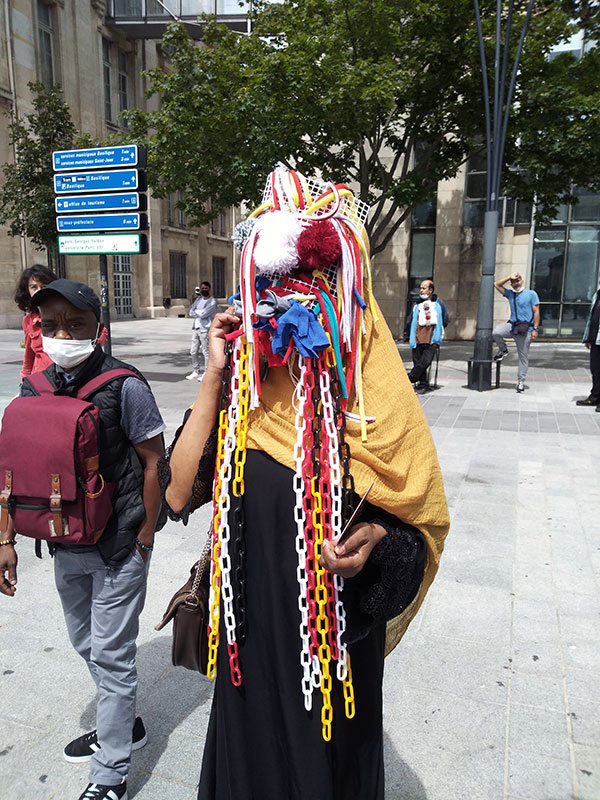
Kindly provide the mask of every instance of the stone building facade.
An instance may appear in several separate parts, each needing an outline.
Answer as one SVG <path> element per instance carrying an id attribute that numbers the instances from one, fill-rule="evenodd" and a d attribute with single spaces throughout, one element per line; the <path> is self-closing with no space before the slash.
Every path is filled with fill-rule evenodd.
<path id="1" fill-rule="evenodd" d="M 159 39 L 130 38 L 119 27 L 107 24 L 107 3 L 97 0 L 0 0 L 0 165 L 12 161 L 15 157 L 9 142 L 7 113 L 22 116 L 32 111 L 28 82 L 41 80 L 48 85 L 56 83 L 61 85 L 76 128 L 103 142 L 109 134 L 125 130 L 120 111 L 132 107 L 149 108 L 152 101 L 145 100 L 142 71 L 165 63 Z M 204 280 L 210 281 L 218 298 L 223 301 L 232 293 L 235 255 L 231 239 L 235 216 L 232 212 L 201 228 L 189 227 L 183 214 L 177 207 L 177 193 L 161 200 L 148 195 L 149 249 L 148 255 L 108 256 L 111 317 L 147 317 L 185 314 L 195 286 Z M 0 327 L 18 327 L 22 316 L 13 301 L 14 288 L 22 269 L 36 263 L 47 263 L 46 251 L 39 251 L 29 242 L 8 236 L 6 230 L 0 228 Z M 59 268 L 67 277 L 85 282 L 98 290 L 100 281 L 98 257 L 65 256 Z"/>

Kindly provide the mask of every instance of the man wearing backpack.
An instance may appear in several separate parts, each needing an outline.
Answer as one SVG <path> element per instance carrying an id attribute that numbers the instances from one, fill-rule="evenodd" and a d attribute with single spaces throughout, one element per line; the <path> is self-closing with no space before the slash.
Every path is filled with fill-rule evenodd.
<path id="1" fill-rule="evenodd" d="M 62 534 L 71 542 L 78 522 L 65 500 L 69 482 L 76 483 L 66 467 L 61 475 L 51 475 L 55 494 L 50 497 L 41 534 L 28 531 L 27 535 L 48 539 L 54 557 L 55 577 L 71 642 L 86 663 L 97 687 L 97 729 L 67 744 L 64 757 L 71 762 L 90 761 L 89 785 L 78 800 L 127 800 L 127 779 L 131 750 L 144 746 L 147 738 L 141 718 L 135 716 L 137 677 L 135 662 L 139 618 L 145 599 L 147 575 L 160 506 L 156 464 L 163 452 L 164 423 L 148 385 L 137 370 L 105 354 L 97 344 L 100 322 L 100 300 L 88 285 L 60 278 L 32 296 L 32 306 L 39 309 L 44 349 L 55 362 L 42 373 L 23 382 L 15 413 L 26 414 L 37 402 L 68 405 L 64 397 L 77 398 L 72 402 L 81 404 L 79 389 L 83 392 L 84 417 L 98 415 L 98 456 L 87 459 L 88 466 L 99 471 L 99 491 L 84 486 L 85 499 L 100 497 L 106 486 L 112 486 L 112 502 L 100 531 L 93 530 L 91 543 L 59 542 Z M 0 593 L 14 597 L 17 581 L 17 559 L 13 537 L 32 505 L 18 502 L 24 479 L 6 467 L 12 455 L 3 453 L 0 480 L 6 486 L 2 494 L 2 532 L 0 536 Z M 56 433 L 37 426 L 35 447 L 41 462 L 45 439 L 56 447 Z M 70 465 L 77 481 L 81 483 L 79 470 Z M 9 417 L 5 412 L 2 436 Z"/>

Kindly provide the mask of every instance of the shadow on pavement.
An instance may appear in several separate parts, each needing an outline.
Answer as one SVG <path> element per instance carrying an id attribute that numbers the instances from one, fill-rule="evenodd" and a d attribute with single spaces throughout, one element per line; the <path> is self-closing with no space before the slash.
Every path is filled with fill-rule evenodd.
<path id="1" fill-rule="evenodd" d="M 133 753 L 128 785 L 129 796 L 133 798 L 141 793 L 146 783 L 151 782 L 158 763 L 169 746 L 169 737 L 174 733 L 181 733 L 180 726 L 201 706 L 210 707 L 214 684 L 199 674 L 182 668 L 174 668 L 171 664 L 171 635 L 157 637 L 139 646 L 137 653 L 137 666 L 140 683 L 137 706 L 137 715 L 142 715 L 148 736 L 148 745 Z M 197 751 L 185 766 L 185 773 L 178 776 L 183 784 L 189 785 L 191 793 L 199 777 L 203 746 L 203 730 L 194 730 L 194 736 L 189 739 L 197 744 Z M 90 730 L 95 727 L 96 709 L 96 696 L 81 713 L 80 723 L 83 729 Z M 159 774 L 170 768 L 164 764 L 158 770 Z M 189 722 L 185 730 L 189 732 Z"/>
<path id="2" fill-rule="evenodd" d="M 418 776 L 410 766 L 400 758 L 388 734 L 384 734 L 384 750 L 386 797 L 390 800 L 427 800 L 426 791 Z"/>

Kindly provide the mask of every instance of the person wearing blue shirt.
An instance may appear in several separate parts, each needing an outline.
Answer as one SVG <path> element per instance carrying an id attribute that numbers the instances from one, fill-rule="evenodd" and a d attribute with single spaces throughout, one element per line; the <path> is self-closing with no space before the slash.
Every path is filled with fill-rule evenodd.
<path id="1" fill-rule="evenodd" d="M 418 394 L 424 394 L 430 390 L 427 375 L 427 371 L 443 339 L 443 312 L 441 304 L 434 292 L 434 283 L 430 280 L 421 281 L 419 300 L 412 308 L 409 344 L 412 351 L 413 367 L 408 376 Z"/>
<path id="2" fill-rule="evenodd" d="M 517 271 L 511 275 L 494 282 L 494 288 L 508 300 L 510 309 L 510 316 L 509 321 L 499 324 L 493 331 L 493 338 L 499 350 L 494 357 L 495 362 L 499 362 L 509 354 L 505 339 L 514 338 L 518 355 L 518 368 L 516 390 L 519 393 L 523 392 L 529 361 L 529 348 L 532 339 L 537 341 L 540 318 L 539 311 L 539 298 L 536 292 L 530 289 L 525 289 L 522 276 Z M 504 286 L 510 281 L 511 289 Z"/>

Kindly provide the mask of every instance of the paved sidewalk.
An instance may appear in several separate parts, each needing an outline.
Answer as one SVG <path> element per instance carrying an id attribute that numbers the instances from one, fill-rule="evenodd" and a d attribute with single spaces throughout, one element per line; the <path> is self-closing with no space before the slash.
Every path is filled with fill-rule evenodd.
<path id="1" fill-rule="evenodd" d="M 470 343 L 445 344 L 439 365 L 438 390 L 422 397 L 442 465 L 453 524 L 439 574 L 421 611 L 402 643 L 387 660 L 385 682 L 386 800 L 600 800 L 600 413 L 573 404 L 591 388 L 586 351 L 580 344 L 536 344 L 531 347 L 532 361 L 524 395 L 515 393 L 516 355 L 502 362 L 502 388 L 482 393 L 466 390 L 466 360 L 473 352 Z M 15 599 L 0 597 L 0 783 L 3 797 L 68 800 L 78 797 L 86 782 L 86 768 L 66 764 L 60 754 L 65 741 L 94 726 L 94 690 L 87 671 L 68 643 L 48 557 L 38 562 L 28 541 L 20 541 L 19 590 Z M 149 745 L 133 755 L 129 796 L 141 800 L 194 800 L 212 688 L 209 680 L 170 666 L 170 631 L 158 633 L 153 629 L 173 591 L 182 583 L 202 544 L 209 517 L 202 510 L 188 528 L 171 523 L 158 536 L 139 640 L 140 710 L 149 731 Z M 194 398 L 198 385 L 182 378 L 189 370 L 189 320 L 173 319 L 114 323 L 114 354 L 137 365 L 150 379 L 171 437 L 187 404 Z M 0 409 L 16 394 L 21 357 L 19 331 L 0 331 Z M 411 361 L 408 346 L 399 345 L 406 364 Z"/>

